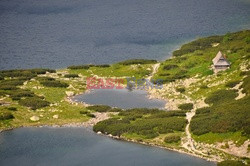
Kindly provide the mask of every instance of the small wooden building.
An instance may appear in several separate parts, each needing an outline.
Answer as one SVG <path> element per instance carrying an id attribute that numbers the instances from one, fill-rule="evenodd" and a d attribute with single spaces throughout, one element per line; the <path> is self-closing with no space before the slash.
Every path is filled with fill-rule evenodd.
<path id="1" fill-rule="evenodd" d="M 216 70 L 225 70 L 229 68 L 230 66 L 230 62 L 226 59 L 226 55 L 224 55 L 220 52 L 222 51 L 219 51 L 216 56 L 212 61 L 213 61 L 213 68 Z"/>

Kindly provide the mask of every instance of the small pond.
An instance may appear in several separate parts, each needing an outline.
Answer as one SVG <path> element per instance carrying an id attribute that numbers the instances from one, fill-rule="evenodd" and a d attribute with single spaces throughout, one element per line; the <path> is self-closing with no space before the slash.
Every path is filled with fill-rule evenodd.
<path id="1" fill-rule="evenodd" d="M 80 95 L 74 97 L 74 100 L 79 102 L 83 102 L 87 104 L 93 104 L 93 105 L 97 104 L 108 105 L 114 107 L 118 107 L 123 109 L 138 108 L 157 108 L 162 109 L 164 108 L 166 103 L 164 100 L 156 99 L 149 99 L 145 90 L 133 90 L 131 91 L 127 89 L 94 89 L 96 90 L 91 90 L 90 92 Z"/>

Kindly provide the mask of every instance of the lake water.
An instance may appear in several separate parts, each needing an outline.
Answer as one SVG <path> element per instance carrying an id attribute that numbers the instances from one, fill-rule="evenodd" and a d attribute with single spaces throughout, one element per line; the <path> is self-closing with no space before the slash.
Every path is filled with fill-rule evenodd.
<path id="1" fill-rule="evenodd" d="M 111 63 L 134 58 L 144 58 L 161 60 L 171 56 L 171 52 L 185 42 L 201 36 L 205 36 L 250 28 L 250 0 L 139 0 L 34 0 L 0 0 L 0 69 L 35 68 L 63 68 L 72 64 L 105 63 Z M 178 153 L 157 148 L 120 141 L 97 135 L 89 130 L 81 128 L 22 128 L 11 131 L 0 133 L 0 165 L 22 166 L 20 165 L 72 165 L 97 166 L 101 165 L 120 166 L 136 166 L 140 165 L 149 166 L 177 166 L 182 165 L 189 166 L 201 165 L 206 166 L 215 165 L 214 163 L 205 161 L 201 159 Z M 124 103 L 119 99 L 119 105 L 124 108 L 141 106 L 149 107 L 153 106 L 160 107 L 164 104 L 159 101 L 153 101 L 145 100 L 145 93 L 137 94 L 126 92 L 119 92 L 119 96 L 129 96 Z M 116 107 L 117 101 L 108 101 Z M 100 96 L 105 97 L 105 93 L 101 92 Z M 103 101 L 100 97 L 97 101 Z M 91 96 L 95 98 L 95 93 Z"/>
<path id="2" fill-rule="evenodd" d="M 162 109 L 164 108 L 166 103 L 164 100 L 154 99 L 149 99 L 147 96 L 147 91 L 143 90 L 136 90 L 130 91 L 126 89 L 96 89 L 87 93 L 74 97 L 75 102 L 76 101 L 83 102 L 90 104 L 97 105 L 95 104 L 108 105 L 114 107 L 118 107 L 123 109 L 138 108 L 158 108 Z"/>
<path id="3" fill-rule="evenodd" d="M 183 154 L 158 148 L 152 147 L 121 141 L 111 139 L 107 137 L 98 135 L 87 129 L 81 128 L 22 128 L 0 133 L 0 166 L 26 166 L 30 165 L 37 166 L 64 166 L 75 165 L 84 166 L 178 166 L 182 165 L 189 166 L 215 166 L 215 163 L 206 161 L 198 158 Z"/>
<path id="4" fill-rule="evenodd" d="M 31 0 L 0 0 L 0 69 L 27 68 L 36 68 L 40 67 L 57 68 L 62 68 L 74 64 L 101 63 L 111 63 L 127 59 L 136 58 L 144 58 L 161 60 L 170 56 L 172 50 L 176 49 L 182 43 L 198 37 L 225 33 L 229 31 L 236 31 L 242 29 L 250 28 L 250 0 L 125 0 Z"/>

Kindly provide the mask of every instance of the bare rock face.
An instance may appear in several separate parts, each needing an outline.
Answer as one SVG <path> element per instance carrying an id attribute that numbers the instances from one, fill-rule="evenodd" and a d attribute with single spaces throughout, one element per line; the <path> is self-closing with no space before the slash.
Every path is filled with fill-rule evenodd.
<path id="1" fill-rule="evenodd" d="M 74 92 L 72 91 L 67 91 L 65 92 L 68 97 L 75 95 L 74 94 Z"/>
<path id="2" fill-rule="evenodd" d="M 39 121 L 41 119 L 37 116 L 33 116 L 29 119 L 32 121 Z"/>

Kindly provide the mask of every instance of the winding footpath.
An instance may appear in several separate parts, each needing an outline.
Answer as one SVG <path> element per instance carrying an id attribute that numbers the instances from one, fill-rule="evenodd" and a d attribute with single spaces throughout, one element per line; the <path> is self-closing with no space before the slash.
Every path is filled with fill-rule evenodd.
<path id="1" fill-rule="evenodd" d="M 152 72 L 149 77 L 147 77 L 148 80 L 152 80 L 151 79 L 158 70 L 160 66 L 160 63 L 157 63 L 153 65 L 152 68 Z"/>
<path id="2" fill-rule="evenodd" d="M 196 108 L 198 104 L 194 102 L 191 102 L 194 104 L 194 108 L 189 112 L 186 113 L 186 118 L 188 122 L 185 128 L 185 137 L 182 138 L 181 145 L 183 148 L 187 150 L 191 153 L 195 155 L 207 156 L 207 154 L 205 154 L 200 150 L 196 148 L 195 144 L 197 144 L 193 139 L 191 134 L 190 131 L 190 124 L 192 119 L 195 115 L 196 112 L 195 112 L 197 108 Z M 160 63 L 159 63 L 152 65 L 152 70 L 153 68 L 151 75 L 146 79 L 150 80 L 158 70 L 160 66 Z M 191 98 L 185 95 L 185 97 L 188 101 L 192 101 Z M 201 148 L 204 149 L 206 148 Z"/>

